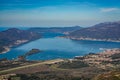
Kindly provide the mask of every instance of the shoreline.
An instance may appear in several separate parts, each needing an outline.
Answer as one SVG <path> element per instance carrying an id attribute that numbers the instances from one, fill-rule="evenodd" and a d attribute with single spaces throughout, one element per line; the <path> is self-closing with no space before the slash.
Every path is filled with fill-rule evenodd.
<path id="1" fill-rule="evenodd" d="M 38 39 L 28 41 L 30 40 L 27 40 L 27 41 L 17 44 L 18 45 L 14 44 L 16 45 L 12 45 L 4 47 L 6 49 L 4 51 L 0 52 L 0 54 L 4 54 L 10 51 L 12 49 L 10 48 L 15 48 L 23 45 L 36 40 L 40 39 L 39 37 Z M 16 43 L 16 42 L 15 41 L 15 43 Z"/>
<path id="2" fill-rule="evenodd" d="M 1 52 L 0 53 L 1 54 L 3 54 L 9 52 L 11 49 L 8 47 L 4 47 L 5 50 Z"/>
<path id="3" fill-rule="evenodd" d="M 69 36 L 65 37 L 61 37 L 61 36 L 58 38 L 65 38 L 73 40 L 84 40 L 88 41 L 86 40 L 91 41 L 102 41 L 109 42 L 113 42 L 120 43 L 120 40 L 112 40 L 102 39 L 98 39 L 86 38 L 80 38 L 68 37 Z"/>

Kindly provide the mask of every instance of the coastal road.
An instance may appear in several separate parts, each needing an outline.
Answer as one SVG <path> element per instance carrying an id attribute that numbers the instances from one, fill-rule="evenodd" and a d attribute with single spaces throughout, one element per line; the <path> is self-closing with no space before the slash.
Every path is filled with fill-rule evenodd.
<path id="1" fill-rule="evenodd" d="M 33 67 L 40 65 L 47 64 L 52 64 L 64 61 L 63 59 L 53 59 L 55 60 L 50 60 L 38 63 L 30 64 L 32 65 L 27 65 L 19 67 L 9 69 L 0 71 L 0 74 L 7 73 L 13 71 L 22 69 L 26 68 Z"/>

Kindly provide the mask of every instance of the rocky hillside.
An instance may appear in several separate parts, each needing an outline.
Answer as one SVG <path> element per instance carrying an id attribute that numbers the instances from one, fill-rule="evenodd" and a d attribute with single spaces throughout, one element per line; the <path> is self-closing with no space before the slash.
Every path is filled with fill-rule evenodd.
<path id="1" fill-rule="evenodd" d="M 120 71 L 113 71 L 109 72 L 106 72 L 108 73 L 101 74 L 95 77 L 93 80 L 120 80 Z"/>
<path id="2" fill-rule="evenodd" d="M 5 31 L 0 32 L 0 44 L 1 50 L 0 48 L 1 51 L 0 52 L 5 50 L 6 48 L 7 47 L 11 47 L 19 45 L 24 43 L 27 42 L 40 38 L 40 35 L 36 33 L 28 31 L 22 30 L 20 30 L 16 28 L 12 28 L 10 29 L 9 29 Z"/>
<path id="3" fill-rule="evenodd" d="M 87 40 L 95 40 L 110 41 L 120 41 L 120 22 L 104 22 L 106 23 L 101 23 L 93 26 L 91 27 L 81 29 L 73 32 L 68 35 L 67 37 L 72 39 Z"/>

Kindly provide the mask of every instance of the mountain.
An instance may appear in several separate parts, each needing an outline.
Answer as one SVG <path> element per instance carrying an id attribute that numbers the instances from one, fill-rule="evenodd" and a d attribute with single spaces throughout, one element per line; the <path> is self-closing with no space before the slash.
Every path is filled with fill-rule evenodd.
<path id="1" fill-rule="evenodd" d="M 101 23 L 93 26 L 91 27 L 81 29 L 70 33 L 67 37 L 72 39 L 87 40 L 95 40 L 110 41 L 120 41 L 120 22 L 104 22 L 106 23 Z"/>
<path id="2" fill-rule="evenodd" d="M 41 33 L 49 32 L 58 33 L 66 33 L 64 34 L 71 32 L 81 29 L 81 27 L 79 26 L 76 26 L 72 27 L 52 27 L 48 28 L 50 27 L 45 28 L 41 27 L 31 28 L 28 30 L 31 31 Z"/>
<path id="3" fill-rule="evenodd" d="M 27 42 L 38 39 L 39 37 L 40 39 L 40 35 L 34 32 L 24 30 L 20 30 L 16 28 L 13 28 L 0 32 L 0 52 L 5 51 L 5 49 L 8 49 L 9 47 L 13 47 Z"/>

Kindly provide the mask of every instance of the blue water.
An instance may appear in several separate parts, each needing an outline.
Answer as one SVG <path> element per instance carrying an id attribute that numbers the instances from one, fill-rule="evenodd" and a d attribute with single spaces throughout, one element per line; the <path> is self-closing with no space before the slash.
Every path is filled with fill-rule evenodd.
<path id="1" fill-rule="evenodd" d="M 10 28 L 7 27 L 0 27 L 0 32 L 6 30 Z"/>
<path id="2" fill-rule="evenodd" d="M 91 41 L 77 40 L 73 40 L 62 38 L 57 38 L 55 37 L 59 35 L 63 35 L 63 34 L 47 33 L 45 33 L 43 38 L 39 39 L 23 45 L 16 48 L 13 48 L 8 52 L 4 54 L 0 54 L 0 58 L 4 58 L 13 59 L 17 58 L 19 56 L 24 54 L 33 48 L 36 48 L 42 50 L 42 52 L 32 55 L 27 57 L 28 60 L 45 60 L 59 58 L 73 58 L 74 56 L 78 56 L 87 54 L 91 52 L 97 53 L 95 52 L 99 52 L 103 51 L 99 48 L 111 49 L 109 48 L 120 48 L 120 43 L 111 42 L 99 41 Z"/>
<path id="3" fill-rule="evenodd" d="M 73 40 L 60 38 L 55 38 L 51 37 L 53 38 L 44 38 L 34 41 L 31 42 L 23 45 L 16 48 L 10 49 L 12 50 L 4 54 L 0 54 L 0 58 L 5 58 L 5 57 L 9 59 L 13 59 L 18 57 L 16 56 L 22 55 L 33 48 L 36 48 L 41 50 L 44 51 L 37 54 L 32 55 L 26 58 L 29 60 L 45 60 L 49 59 L 62 58 L 73 58 L 75 56 L 84 55 L 89 53 L 90 52 L 101 52 L 100 48 L 106 48 L 104 49 L 115 48 L 120 48 L 120 43 L 108 42 L 92 41 L 87 41 L 81 40 L 83 41 L 78 40 L 77 42 L 77 40 Z"/>

